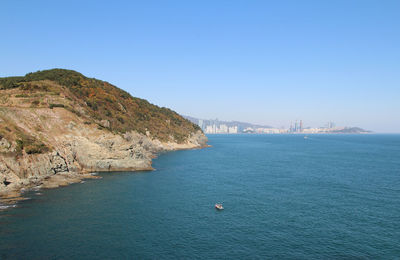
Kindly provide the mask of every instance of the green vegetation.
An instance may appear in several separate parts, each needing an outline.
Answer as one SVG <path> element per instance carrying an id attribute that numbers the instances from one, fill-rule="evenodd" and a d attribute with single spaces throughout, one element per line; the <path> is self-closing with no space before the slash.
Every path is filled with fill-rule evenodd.
<path id="1" fill-rule="evenodd" d="M 5 78 L 0 78 L 0 89 L 9 89 L 18 87 L 20 82 L 22 82 L 26 80 L 25 77 L 7 77 Z"/>
<path id="2" fill-rule="evenodd" d="M 39 100 L 33 100 L 35 101 L 31 101 L 33 102 L 31 103 L 33 107 L 37 106 L 41 103 L 40 102 Z"/>
<path id="3" fill-rule="evenodd" d="M 14 97 L 21 98 L 26 98 L 30 97 L 30 95 L 24 94 L 18 94 Z"/>
<path id="4" fill-rule="evenodd" d="M 51 104 L 50 103 L 49 108 L 52 109 L 55 107 L 60 107 L 64 108 L 66 106 L 63 104 Z"/>
<path id="5" fill-rule="evenodd" d="M 27 154 L 37 154 L 44 153 L 50 150 L 48 148 L 45 144 L 41 143 L 33 143 L 33 144 L 26 146 L 25 150 Z"/>
<path id="6" fill-rule="evenodd" d="M 133 97 L 128 93 L 114 86 L 107 82 L 87 77 L 75 71 L 62 69 L 47 70 L 29 73 L 22 77 L 16 77 L 0 78 L 0 89 L 21 88 L 25 92 L 20 96 L 39 91 L 45 91 L 50 96 L 52 92 L 58 95 L 62 93 L 71 104 L 70 106 L 62 104 L 49 104 L 49 108 L 60 107 L 64 107 L 71 111 L 77 111 L 71 107 L 77 105 L 84 108 L 85 112 L 85 121 L 91 121 L 98 122 L 102 120 L 108 120 L 110 124 L 109 130 L 118 133 L 122 133 L 133 130 L 138 132 L 144 134 L 148 131 L 152 137 L 159 139 L 163 141 L 169 141 L 171 136 L 178 142 L 184 142 L 190 133 L 200 130 L 198 126 L 185 119 L 173 111 L 167 108 L 161 108 L 143 99 Z M 81 113 L 76 112 L 80 117 Z"/>
<path id="7" fill-rule="evenodd" d="M 37 138 L 29 134 L 24 130 L 16 125 L 11 123 L 5 118 L 3 118 L 4 123 L 0 124 L 0 139 L 5 138 L 9 140 L 15 140 L 16 144 L 16 155 L 21 155 L 24 150 L 28 154 L 35 154 L 44 153 L 50 150 L 48 146 L 47 146 L 41 141 Z M 8 126 L 4 126 L 5 123 Z"/>
<path id="8" fill-rule="evenodd" d="M 16 139 L 17 147 L 17 153 L 20 154 L 21 154 L 22 150 L 26 150 L 24 151 L 28 154 L 38 154 L 43 153 L 49 151 L 49 149 L 46 145 L 39 141 L 31 137 L 26 136 L 22 136 L 22 138 L 17 140 Z"/>

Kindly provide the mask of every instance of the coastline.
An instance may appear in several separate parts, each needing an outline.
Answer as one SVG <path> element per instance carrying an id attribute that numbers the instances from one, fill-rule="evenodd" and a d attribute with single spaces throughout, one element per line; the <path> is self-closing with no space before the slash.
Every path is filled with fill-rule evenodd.
<path id="1" fill-rule="evenodd" d="M 43 189 L 52 189 L 66 186 L 77 183 L 81 183 L 85 180 L 90 179 L 101 179 L 102 177 L 97 175 L 98 173 L 127 172 L 150 171 L 156 170 L 151 166 L 152 160 L 158 157 L 160 153 L 187 150 L 200 149 L 212 147 L 205 142 L 198 142 L 194 143 L 189 140 L 187 143 L 181 144 L 169 142 L 170 143 L 161 143 L 162 148 L 158 147 L 157 152 L 152 154 L 149 160 L 149 165 L 145 167 L 137 167 L 104 169 L 88 170 L 83 170 L 80 172 L 74 172 L 60 173 L 45 177 L 38 182 L 32 182 L 24 183 L 17 188 L 0 191 L 0 211 L 5 210 L 9 208 L 16 207 L 18 202 L 21 201 L 28 200 L 29 198 L 24 197 L 24 193 L 30 191 L 36 191 L 38 192 Z M 159 144 L 158 140 L 155 141 Z"/>
<path id="2" fill-rule="evenodd" d="M 152 159 L 162 152 L 202 148 L 207 147 L 207 138 L 200 130 L 190 134 L 183 143 L 179 143 L 173 139 L 167 142 L 163 142 L 157 139 L 153 139 L 149 134 L 145 135 L 133 131 L 122 134 L 118 134 L 86 124 L 83 120 L 70 112 L 63 109 L 47 109 L 32 111 L 24 109 L 18 109 L 11 112 L 19 114 L 19 124 L 28 129 L 35 129 L 42 126 L 40 135 L 50 141 L 53 150 L 46 153 L 38 154 L 29 154 L 25 153 L 15 156 L 10 156 L 6 154 L 15 152 L 15 147 L 3 137 L 1 140 L 3 149 L 0 158 L 0 206 L 12 204 L 22 199 L 21 195 L 26 189 L 55 188 L 80 182 L 85 179 L 95 179 L 100 177 L 93 175 L 97 172 L 130 171 L 147 171 L 154 170 L 152 166 Z M 46 116 L 46 124 L 44 128 L 40 121 L 35 118 Z"/>

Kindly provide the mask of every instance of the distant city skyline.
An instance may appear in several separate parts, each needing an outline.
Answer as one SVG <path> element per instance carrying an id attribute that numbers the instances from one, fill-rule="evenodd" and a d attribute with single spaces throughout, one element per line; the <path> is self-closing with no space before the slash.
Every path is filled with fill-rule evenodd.
<path id="1" fill-rule="evenodd" d="M 183 116 L 187 119 L 196 124 L 207 134 L 232 134 L 247 133 L 270 134 L 310 134 L 333 133 L 371 133 L 370 130 L 361 128 L 356 126 L 338 126 L 333 122 L 329 121 L 324 126 L 314 127 L 308 126 L 303 124 L 303 120 L 297 120 L 288 127 L 279 127 L 267 125 L 262 125 L 252 124 L 248 122 L 228 121 L 221 121 L 217 119 L 200 119 L 188 116 Z"/>
<path id="2" fill-rule="evenodd" d="M 52 68 L 63 68 L 76 70 L 87 76 L 105 80 L 127 91 L 136 97 L 143 98 L 154 104 L 171 108 L 181 114 L 201 118 L 217 118 L 228 121 L 233 120 L 284 127 L 289 127 L 291 121 L 303 119 L 310 126 L 321 126 L 330 120 L 341 126 L 356 126 L 376 132 L 400 132 L 400 35 L 398 31 L 400 27 L 400 1 L 344 1 L 216 1 L 80 1 L 3 1 L 0 5 L 2 12 L 0 19 L 2 26 L 0 77 L 18 75 L 23 75 L 28 72 Z"/>

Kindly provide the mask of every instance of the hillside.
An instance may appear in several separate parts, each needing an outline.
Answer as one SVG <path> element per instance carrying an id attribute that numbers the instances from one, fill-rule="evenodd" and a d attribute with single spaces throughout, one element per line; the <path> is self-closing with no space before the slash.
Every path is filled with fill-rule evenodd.
<path id="1" fill-rule="evenodd" d="M 357 127 L 345 127 L 341 129 L 338 129 L 330 131 L 330 133 L 334 133 L 351 134 L 360 134 L 371 133 L 371 131 L 367 130 Z"/>
<path id="2" fill-rule="evenodd" d="M 60 69 L 54 69 L 27 74 L 20 77 L 0 78 L 0 196 L 4 191 L 17 190 L 24 187 L 46 185 L 51 187 L 79 180 L 85 174 L 97 171 L 114 171 L 151 169 L 151 159 L 160 151 L 195 148 L 205 146 L 207 140 L 199 127 L 167 108 L 161 108 L 143 99 L 137 98 L 107 82 L 87 77 L 75 71 Z"/>
<path id="3" fill-rule="evenodd" d="M 199 131 L 199 127 L 180 116 L 175 112 L 167 108 L 161 108 L 151 104 L 147 101 L 143 99 L 133 97 L 128 93 L 114 86 L 107 82 L 87 77 L 75 71 L 62 69 L 53 69 L 33 73 L 29 73 L 21 77 L 16 77 L 0 78 L 0 90 L 15 89 L 15 91 L 3 91 L 0 102 L 0 105 L 5 106 L 15 105 L 28 106 L 33 108 L 58 107 L 62 107 L 81 116 L 91 122 L 96 123 L 112 131 L 119 133 L 123 133 L 133 130 L 144 134 L 148 131 L 152 137 L 165 141 L 171 140 L 171 137 L 178 142 L 184 142 L 189 132 Z"/>

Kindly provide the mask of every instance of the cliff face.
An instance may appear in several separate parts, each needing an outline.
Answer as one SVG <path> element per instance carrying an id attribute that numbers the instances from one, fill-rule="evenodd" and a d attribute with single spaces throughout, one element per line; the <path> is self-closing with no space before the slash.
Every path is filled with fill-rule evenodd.
<path id="1" fill-rule="evenodd" d="M 128 96 L 128 94 L 105 82 L 86 78 L 78 73 L 80 78 L 72 84 L 61 85 L 61 81 L 54 78 L 39 77 L 32 81 L 26 78 L 0 79 L 0 195 L 4 196 L 27 187 L 56 187 L 79 181 L 84 178 L 93 178 L 90 172 L 107 171 L 128 171 L 152 169 L 151 161 L 158 152 L 185 149 L 199 148 L 206 146 L 207 139 L 200 129 L 170 110 L 152 105 L 145 101 Z M 90 86 L 90 81 L 96 82 Z"/>

